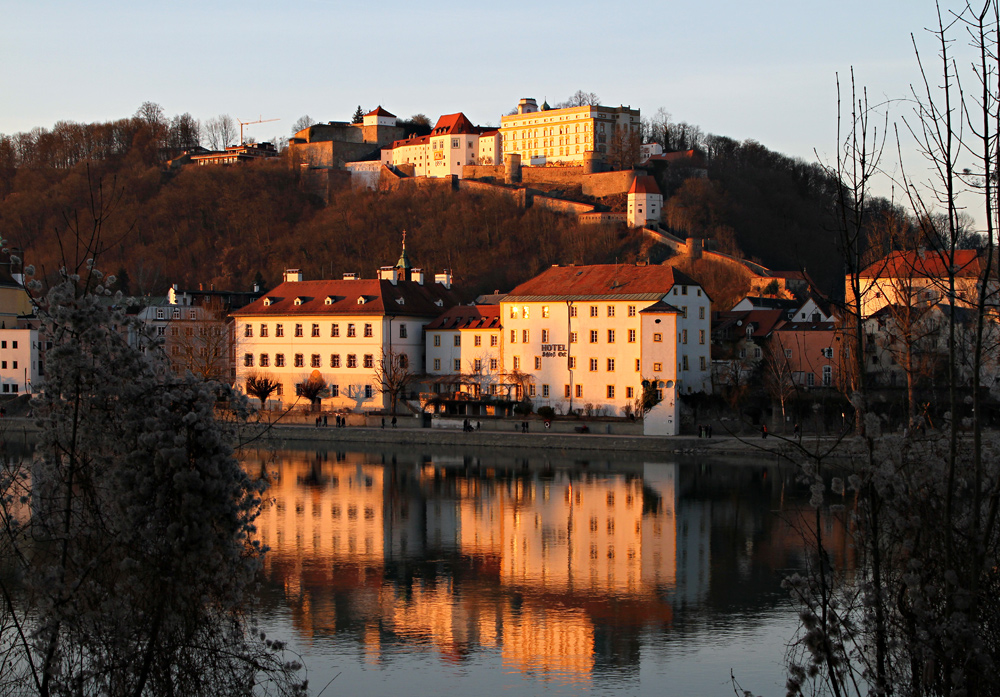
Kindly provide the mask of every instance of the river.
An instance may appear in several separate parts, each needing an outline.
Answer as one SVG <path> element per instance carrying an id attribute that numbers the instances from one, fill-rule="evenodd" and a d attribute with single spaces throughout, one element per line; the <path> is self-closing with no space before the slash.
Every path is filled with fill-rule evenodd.
<path id="1" fill-rule="evenodd" d="M 814 513 L 793 468 L 772 462 L 716 462 L 667 456 L 461 449 L 437 446 L 335 450 L 323 445 L 317 450 L 258 452 L 247 457 L 246 467 L 271 479 L 270 502 L 256 525 L 266 546 L 263 622 L 271 634 L 288 640 L 307 665 L 312 695 L 322 694 L 409 695 L 595 694 L 733 696 L 732 674 L 742 687 L 763 695 L 783 694 L 785 649 L 797 630 L 797 615 L 780 583 L 785 575 L 804 566 L 803 521 Z M 841 519 L 823 521 L 838 565 L 854 564 Z"/>

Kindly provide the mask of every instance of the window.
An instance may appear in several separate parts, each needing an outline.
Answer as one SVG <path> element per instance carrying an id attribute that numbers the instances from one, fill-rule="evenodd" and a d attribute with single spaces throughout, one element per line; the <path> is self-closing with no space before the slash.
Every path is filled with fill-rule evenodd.
<path id="1" fill-rule="evenodd" d="M 784 352 L 784 356 L 787 358 L 792 358 L 793 352 L 792 354 L 792 349 L 785 349 Z"/>
<path id="2" fill-rule="evenodd" d="M 706 307 L 703 306 L 699 307 L 699 319 L 705 319 L 705 308 Z"/>
<path id="3" fill-rule="evenodd" d="M 494 334 L 490 336 L 490 346 L 493 347 L 497 347 L 498 345 L 498 336 Z"/>
<path id="4" fill-rule="evenodd" d="M 681 307 L 682 317 L 687 320 L 687 306 L 683 306 Z"/>
<path id="5" fill-rule="evenodd" d="M 330 386 L 330 396 L 334 398 L 339 397 L 339 385 L 334 384 Z"/>
<path id="6" fill-rule="evenodd" d="M 688 356 L 683 354 L 682 359 L 682 370 L 689 370 L 689 363 Z"/>
<path id="7" fill-rule="evenodd" d="M 571 395 L 571 388 L 569 384 L 565 384 L 564 387 L 564 398 L 569 399 Z"/>
<path id="8" fill-rule="evenodd" d="M 653 341 L 656 342 L 662 342 L 662 334 L 660 333 L 654 333 L 653 336 Z"/>
<path id="9" fill-rule="evenodd" d="M 253 329 L 251 324 L 245 324 L 244 332 L 244 336 L 247 337 L 253 337 Z"/>
<path id="10" fill-rule="evenodd" d="M 830 359 L 832 359 L 833 355 L 833 353 L 832 348 L 823 348 L 821 351 L 823 357 Z"/>
<path id="11" fill-rule="evenodd" d="M 294 355 L 294 367 L 304 367 L 304 358 L 303 354 L 298 353 Z"/>
<path id="12" fill-rule="evenodd" d="M 267 337 L 268 335 L 268 328 L 266 324 L 261 324 L 259 330 L 260 328 L 260 333 L 258 334 L 262 337 Z"/>
<path id="13" fill-rule="evenodd" d="M 514 357 L 513 358 L 513 370 L 516 370 L 515 371 L 520 369 L 520 357 L 516 356 Z"/>
<path id="14" fill-rule="evenodd" d="M 578 342 L 578 333 L 576 332 L 571 332 L 570 335 L 569 340 L 571 344 L 574 344 Z"/>
<path id="15" fill-rule="evenodd" d="M 512 329 L 510 331 L 510 341 L 512 344 L 516 343 L 516 330 Z"/>
<path id="16" fill-rule="evenodd" d="M 275 333 L 276 337 L 283 337 L 283 325 L 279 323 L 275 325 Z"/>
<path id="17" fill-rule="evenodd" d="M 589 362 L 590 367 L 590 371 L 597 371 L 598 369 L 598 359 L 596 358 L 591 358 Z"/>
<path id="18" fill-rule="evenodd" d="M 489 369 L 494 371 L 498 369 L 498 359 L 494 358 L 491 358 L 489 362 L 490 367 L 491 368 Z"/>
<path id="19" fill-rule="evenodd" d="M 545 344 L 549 342 L 549 338 L 550 334 L 548 329 L 543 329 L 542 332 L 542 338 L 541 340 L 543 344 Z"/>
<path id="20" fill-rule="evenodd" d="M 474 338 L 474 346 L 479 347 L 482 345 L 482 339 L 481 335 L 475 335 Z"/>
<path id="21" fill-rule="evenodd" d="M 545 384 L 546 385 L 542 385 L 542 397 L 547 399 L 550 395 L 549 385 Z"/>
<path id="22" fill-rule="evenodd" d="M 823 366 L 822 371 L 822 382 L 823 386 L 830 386 L 832 383 L 832 366 Z"/>
<path id="23" fill-rule="evenodd" d="M 335 338 L 340 336 L 339 328 L 339 324 L 335 323 L 331 323 L 331 337 L 335 337 Z"/>
<path id="24" fill-rule="evenodd" d="M 373 354 L 365 354 L 363 360 L 363 367 L 370 369 L 374 367 L 374 363 Z"/>
<path id="25" fill-rule="evenodd" d="M 364 326 L 364 337 L 369 338 L 373 337 L 373 331 L 372 324 L 366 323 Z"/>
<path id="26" fill-rule="evenodd" d="M 408 333 L 407 326 L 404 322 L 399 325 L 399 338 L 404 338 L 404 339 L 408 337 Z"/>
<path id="27" fill-rule="evenodd" d="M 474 362 L 474 366 L 473 364 L 474 371 L 478 373 L 482 371 L 483 365 L 482 360 L 480 359 L 475 359 Z"/>
<path id="28" fill-rule="evenodd" d="M 590 333 L 590 343 L 597 343 L 598 341 L 598 331 L 596 330 L 591 330 Z"/>
<path id="29" fill-rule="evenodd" d="M 569 312 L 570 317 L 574 317 L 573 318 L 577 317 L 577 307 L 571 304 Z"/>
<path id="30" fill-rule="evenodd" d="M 705 330 L 699 330 L 699 344 L 705 344 Z"/>
<path id="31" fill-rule="evenodd" d="M 536 395 L 536 387 L 534 384 L 530 384 L 532 385 L 529 385 L 528 392 L 530 397 L 535 397 Z"/>
<path id="32" fill-rule="evenodd" d="M 576 357 L 572 356 L 568 358 L 568 368 L 572 370 L 576 368 Z"/>
<path id="33" fill-rule="evenodd" d="M 615 395 L 615 386 L 613 385 L 608 385 L 607 388 L 607 398 L 610 399 L 614 399 Z"/>
<path id="34" fill-rule="evenodd" d="M 510 311 L 510 318 L 512 319 L 516 319 L 518 315 L 518 310 L 516 306 L 511 306 Z"/>
<path id="35" fill-rule="evenodd" d="M 461 338 L 460 334 L 455 334 L 453 338 L 453 344 L 456 348 L 461 346 Z"/>
<path id="36" fill-rule="evenodd" d="M 174 309 L 172 312 L 172 318 L 175 319 L 180 319 L 181 317 L 181 313 L 179 309 Z"/>
<path id="37" fill-rule="evenodd" d="M 284 354 L 279 353 L 275 355 L 275 367 L 285 367 L 285 359 Z"/>
<path id="38" fill-rule="evenodd" d="M 607 317 L 612 318 L 615 316 L 615 309 L 613 305 L 608 305 L 607 308 Z"/>
<path id="39" fill-rule="evenodd" d="M 365 395 L 365 399 L 371 399 L 373 396 L 373 390 L 372 386 L 373 385 L 367 384 L 364 391 Z"/>
<path id="40" fill-rule="evenodd" d="M 635 359 L 635 369 L 636 373 L 641 371 L 640 359 Z"/>
<path id="41" fill-rule="evenodd" d="M 534 361 L 535 370 L 541 370 L 542 365 L 542 361 L 541 357 L 535 356 Z"/>
<path id="42" fill-rule="evenodd" d="M 635 317 L 636 315 L 636 306 L 634 305 L 629 305 L 628 308 L 628 312 L 627 310 L 628 317 Z"/>
<path id="43" fill-rule="evenodd" d="M 254 367 L 254 357 L 252 353 L 246 353 L 244 357 L 244 367 Z M 4 361 L 0 367 L 6 368 L 6 361 Z"/>
<path id="44" fill-rule="evenodd" d="M 341 368 L 341 360 L 339 354 L 331 354 L 330 359 L 330 368 Z"/>
<path id="45" fill-rule="evenodd" d="M 626 398 L 631 400 L 634 396 L 634 388 L 632 387 L 627 387 L 626 390 Z"/>
<path id="46" fill-rule="evenodd" d="M 352 338 L 356 337 L 356 331 L 355 326 L 352 322 L 347 325 L 347 337 Z"/>
<path id="47" fill-rule="evenodd" d="M 633 344 L 636 340 L 636 330 L 632 329 L 628 329 L 628 342 Z"/>
<path id="48" fill-rule="evenodd" d="M 405 369 L 409 367 L 409 359 L 407 354 L 400 354 L 398 357 L 398 363 L 399 367 Z"/>
<path id="49" fill-rule="evenodd" d="M 357 360 L 355 354 L 348 354 L 347 359 L 347 368 L 357 368 Z"/>
<path id="50" fill-rule="evenodd" d="M 681 334 L 682 344 L 687 344 L 687 342 L 688 334 L 687 329 L 683 329 Z"/>
<path id="51" fill-rule="evenodd" d="M 575 394 L 576 398 L 582 398 L 583 396 L 583 387 L 581 384 L 577 384 L 576 386 L 575 384 Z"/>
<path id="52" fill-rule="evenodd" d="M 550 315 L 549 306 L 543 306 L 542 309 L 542 317 L 547 319 Z"/>
<path id="53" fill-rule="evenodd" d="M 522 315 L 525 320 L 529 319 L 529 314 L 530 310 L 529 306 L 523 306 L 522 309 Z"/>
<path id="54" fill-rule="evenodd" d="M 269 367 L 269 355 L 265 353 L 260 354 L 259 365 L 262 367 Z"/>
<path id="55" fill-rule="evenodd" d="M 681 295 L 687 295 L 688 287 L 686 286 L 681 286 Z"/>
<path id="56" fill-rule="evenodd" d="M 590 317 L 594 318 L 598 317 L 598 306 L 594 305 L 593 305 L 591 306 L 590 307 Z"/>
<path id="57" fill-rule="evenodd" d="M 607 330 L 608 343 L 614 343 L 615 341 L 615 330 L 608 329 L 610 330 Z"/>
<path id="58" fill-rule="evenodd" d="M 179 336 L 179 328 L 175 326 L 171 328 L 171 335 L 174 336 Z"/>
<path id="59" fill-rule="evenodd" d="M 523 331 L 522 329 L 522 343 L 529 343 L 529 331 L 528 329 L 524 329 Z"/>
<path id="60" fill-rule="evenodd" d="M 459 359 L 454 359 L 453 362 L 453 367 L 454 371 L 459 372 L 461 371 L 461 360 Z"/>
<path id="61" fill-rule="evenodd" d="M 814 373 L 810 372 L 806 374 L 806 382 L 807 386 L 811 387 L 815 385 L 815 377 Z"/>
<path id="62" fill-rule="evenodd" d="M 295 332 L 294 336 L 297 337 L 303 337 L 303 325 L 299 323 L 298 322 L 295 326 Z"/>
<path id="63" fill-rule="evenodd" d="M 434 336 L 433 334 L 433 346 L 438 347 L 442 346 L 441 345 L 441 337 L 439 334 L 435 334 Z"/>
<path id="64" fill-rule="evenodd" d="M 433 369 L 438 372 L 441 368 L 441 359 L 437 358 L 435 358 L 433 362 Z"/>
<path id="65" fill-rule="evenodd" d="M 320 337 L 320 325 L 314 323 L 311 327 L 311 336 L 316 338 Z"/>
<path id="66" fill-rule="evenodd" d="M 656 372 L 661 372 L 662 370 L 662 363 L 658 362 L 654 362 L 653 365 L 653 371 Z"/>
<path id="67" fill-rule="evenodd" d="M 165 318 L 165 311 L 162 309 L 157 309 L 156 312 L 156 319 L 160 320 L 164 320 Z M 6 347 L 4 344 L 4 348 Z"/>
<path id="68" fill-rule="evenodd" d="M 162 326 L 160 326 L 156 328 L 156 335 L 159 336 L 165 336 L 165 331 L 166 327 Z"/>
<path id="69" fill-rule="evenodd" d="M 705 370 L 707 369 L 707 361 L 705 356 L 701 356 L 700 359 L 700 370 L 704 371 Z"/>
<path id="70" fill-rule="evenodd" d="M 321 367 L 321 358 L 319 354 L 311 354 L 311 360 L 310 367 L 317 368 Z"/>
<path id="71" fill-rule="evenodd" d="M 607 371 L 612 372 L 615 370 L 615 359 L 613 358 L 608 358 L 607 361 Z"/>

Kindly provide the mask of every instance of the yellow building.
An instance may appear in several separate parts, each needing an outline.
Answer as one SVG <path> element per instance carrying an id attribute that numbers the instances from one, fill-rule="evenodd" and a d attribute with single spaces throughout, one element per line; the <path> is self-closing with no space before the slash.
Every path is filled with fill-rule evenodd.
<path id="1" fill-rule="evenodd" d="M 589 160 L 605 161 L 616 133 L 638 136 L 640 127 L 640 110 L 626 107 L 582 106 L 557 109 L 539 109 L 534 98 L 520 99 L 516 114 L 501 117 L 502 148 L 504 155 L 519 154 L 524 164 L 539 165 L 553 163 L 580 165 Z"/>

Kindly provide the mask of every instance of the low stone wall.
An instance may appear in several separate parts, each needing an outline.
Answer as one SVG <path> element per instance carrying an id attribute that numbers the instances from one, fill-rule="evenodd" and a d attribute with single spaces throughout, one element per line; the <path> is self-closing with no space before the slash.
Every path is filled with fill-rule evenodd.
<path id="1" fill-rule="evenodd" d="M 605 224 L 627 224 L 627 213 L 601 212 L 590 212 L 579 215 L 579 222 L 582 224 L 594 225 Z"/>
<path id="2" fill-rule="evenodd" d="M 581 203 L 537 195 L 532 196 L 532 207 L 541 208 L 562 214 L 577 215 L 593 212 L 595 205 Z"/>
<path id="3" fill-rule="evenodd" d="M 496 184 L 465 179 L 461 179 L 457 181 L 457 189 L 474 192 L 501 195 L 512 199 L 518 206 L 522 207 L 526 206 L 527 193 L 525 189 L 507 187 Z"/>
<path id="4" fill-rule="evenodd" d="M 482 179 L 495 179 L 502 182 L 505 178 L 505 167 L 502 165 L 498 166 L 492 165 L 467 165 L 463 167 L 463 172 L 462 176 L 463 180 Z"/>
<path id="5" fill-rule="evenodd" d="M 599 198 L 616 194 L 627 193 L 631 187 L 637 175 L 636 170 L 627 170 L 611 172 L 590 174 L 583 177 L 581 182 L 583 194 Z"/>

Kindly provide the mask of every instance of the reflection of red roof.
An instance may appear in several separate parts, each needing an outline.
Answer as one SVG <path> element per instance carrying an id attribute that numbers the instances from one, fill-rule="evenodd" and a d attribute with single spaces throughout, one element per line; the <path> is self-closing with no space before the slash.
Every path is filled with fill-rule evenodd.
<path id="1" fill-rule="evenodd" d="M 376 109 L 364 115 L 367 116 L 376 116 L 383 117 L 396 118 L 394 114 L 392 114 L 380 106 L 379 105 Z"/>
<path id="2" fill-rule="evenodd" d="M 633 194 L 647 195 L 648 194 L 662 195 L 654 177 L 647 175 L 642 175 L 636 177 L 628 193 Z"/>
<path id="3" fill-rule="evenodd" d="M 944 278 L 948 276 L 949 258 L 946 253 L 934 251 L 896 251 L 877 261 L 862 271 L 860 276 L 866 278 Z M 977 277 L 980 273 L 980 267 L 976 250 L 956 250 L 954 257 L 955 275 L 959 277 Z"/>
<path id="4" fill-rule="evenodd" d="M 500 305 L 477 305 L 473 306 L 461 305 L 450 309 L 428 325 L 425 329 L 502 329 L 500 318 Z"/>
<path id="5" fill-rule="evenodd" d="M 360 280 L 339 280 L 287 282 L 281 284 L 261 298 L 235 313 L 234 316 L 329 315 L 395 315 L 436 317 L 446 309 L 456 304 L 457 299 L 451 291 L 436 283 L 423 285 L 410 281 L 400 281 L 395 284 L 387 280 L 364 279 Z"/>
<path id="6" fill-rule="evenodd" d="M 558 297 L 590 296 L 603 297 L 642 295 L 657 296 L 648 299 L 660 300 L 675 284 L 697 286 L 696 282 L 670 266 L 655 265 L 641 266 L 608 264 L 585 266 L 553 266 L 532 279 L 516 287 L 506 296 L 505 301 L 527 296 Z"/>

